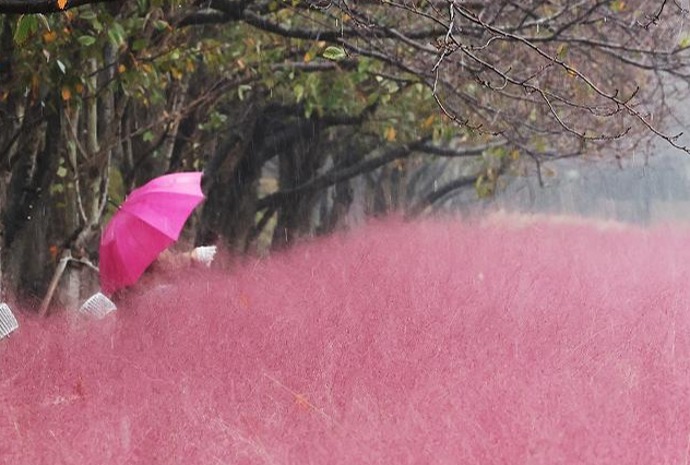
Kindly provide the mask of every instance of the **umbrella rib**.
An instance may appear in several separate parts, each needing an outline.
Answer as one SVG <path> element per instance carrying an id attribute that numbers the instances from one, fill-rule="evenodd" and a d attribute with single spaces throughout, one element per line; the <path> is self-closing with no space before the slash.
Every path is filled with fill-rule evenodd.
<path id="1" fill-rule="evenodd" d="M 177 240 L 179 237 L 179 233 L 182 229 L 186 223 L 186 220 L 180 224 L 179 229 L 175 236 L 171 236 L 167 234 L 158 227 L 158 225 L 150 221 L 143 217 L 135 211 L 129 208 L 122 208 L 121 211 L 123 213 L 129 215 L 133 218 L 160 232 L 166 236 L 173 240 Z M 190 209 L 190 213 L 195 208 L 198 204 Z M 174 227 L 177 231 L 178 228 Z"/>

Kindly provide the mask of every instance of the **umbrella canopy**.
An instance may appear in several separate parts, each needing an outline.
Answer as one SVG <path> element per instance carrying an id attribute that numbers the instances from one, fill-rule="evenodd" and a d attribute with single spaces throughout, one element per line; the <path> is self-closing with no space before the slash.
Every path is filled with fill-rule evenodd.
<path id="1" fill-rule="evenodd" d="M 193 210 L 204 198 L 201 188 L 201 172 L 187 172 L 167 175 L 154 179 L 141 187 L 132 191 L 109 222 L 102 236 L 100 246 L 100 274 L 101 286 L 106 293 L 111 293 L 121 288 L 135 283 L 161 252 L 178 239 L 183 226 Z"/>

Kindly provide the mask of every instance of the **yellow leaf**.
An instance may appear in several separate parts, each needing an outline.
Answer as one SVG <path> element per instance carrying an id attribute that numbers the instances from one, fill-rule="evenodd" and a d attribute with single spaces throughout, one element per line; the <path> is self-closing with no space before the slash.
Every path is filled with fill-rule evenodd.
<path id="1" fill-rule="evenodd" d="M 303 60 L 306 64 L 307 63 L 311 62 L 314 58 L 315 54 L 313 52 L 309 51 L 304 56 Z"/>
<path id="2" fill-rule="evenodd" d="M 54 31 L 48 31 L 43 34 L 43 40 L 46 44 L 54 42 L 57 38 L 57 33 Z"/>
<path id="3" fill-rule="evenodd" d="M 62 99 L 65 101 L 69 101 L 71 98 L 71 93 L 70 89 L 66 86 L 64 86 L 63 88 L 62 86 L 61 93 Z"/>
<path id="4" fill-rule="evenodd" d="M 384 131 L 384 136 L 387 141 L 392 142 L 396 140 L 397 134 L 396 129 L 391 126 L 390 126 Z"/>
<path id="5" fill-rule="evenodd" d="M 127 70 L 126 66 L 124 64 L 120 64 L 118 67 L 118 73 L 122 74 L 123 73 Z"/>
<path id="6" fill-rule="evenodd" d="M 66 8 L 68 1 L 69 0 L 57 0 L 57 5 L 60 10 L 64 10 Z"/>
<path id="7" fill-rule="evenodd" d="M 423 129 L 427 129 L 431 127 L 434 123 L 435 119 L 435 115 L 431 114 L 433 115 L 428 116 L 422 123 L 421 126 Z"/>

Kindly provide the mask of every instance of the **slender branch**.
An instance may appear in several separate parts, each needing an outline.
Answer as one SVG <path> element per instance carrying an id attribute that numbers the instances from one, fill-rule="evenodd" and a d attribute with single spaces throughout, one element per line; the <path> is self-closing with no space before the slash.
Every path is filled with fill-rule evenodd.
<path id="1" fill-rule="evenodd" d="M 99 268 L 93 264 L 89 259 L 83 258 L 78 259 L 73 257 L 69 248 L 65 248 L 62 253 L 60 261 L 59 261 L 52 278 L 45 296 L 39 308 L 39 316 L 43 317 L 47 316 L 49 307 L 61 279 L 68 265 L 72 262 L 80 264 L 85 266 L 97 273 L 99 272 Z"/>
<path id="2" fill-rule="evenodd" d="M 444 157 L 456 158 L 461 157 L 469 157 L 478 156 L 487 150 L 504 146 L 507 144 L 507 141 L 499 141 L 497 142 L 491 143 L 479 146 L 471 147 L 460 149 L 455 149 L 437 146 L 430 144 L 425 144 L 418 149 L 419 151 L 433 155 Z"/>
<path id="3" fill-rule="evenodd" d="M 437 189 L 436 189 L 423 198 L 417 205 L 413 207 L 408 215 L 411 216 L 416 216 L 422 213 L 427 207 L 431 206 L 451 193 L 460 189 L 474 185 L 477 182 L 478 176 L 473 175 L 471 176 L 462 177 L 447 183 Z"/>
<path id="4" fill-rule="evenodd" d="M 47 316 L 47 312 L 54 294 L 70 260 L 72 259 L 71 253 L 69 249 L 64 249 L 59 262 L 56 268 L 50 283 L 48 289 L 39 309 L 39 316 L 43 317 Z"/>

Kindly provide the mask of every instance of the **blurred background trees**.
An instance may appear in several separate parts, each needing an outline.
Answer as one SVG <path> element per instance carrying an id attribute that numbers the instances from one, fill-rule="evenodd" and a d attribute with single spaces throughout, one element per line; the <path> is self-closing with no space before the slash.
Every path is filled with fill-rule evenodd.
<path id="1" fill-rule="evenodd" d="M 0 0 L 0 275 L 5 286 L 40 298 L 60 258 L 71 257 L 97 262 L 97 245 L 101 227 L 128 191 L 157 175 L 184 170 L 204 170 L 207 201 L 189 229 L 189 237 L 198 243 L 219 242 L 242 254 L 288 245 L 299 237 L 327 233 L 368 216 L 396 210 L 412 215 L 426 213 L 462 189 L 472 189 L 478 197 L 492 195 L 504 173 L 521 173 L 529 163 L 541 177 L 541 164 L 548 159 L 596 154 L 611 149 L 620 157 L 645 133 L 655 133 L 682 152 L 687 150 L 677 135 L 664 133 L 662 124 L 668 97 L 669 84 L 687 79 L 690 38 L 681 27 L 688 13 L 680 3 L 661 1 L 528 1 L 462 2 L 458 0 L 407 1 L 249 0 L 26 1 Z M 91 271 L 73 266 L 65 282 L 73 297 Z"/>

